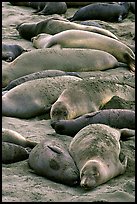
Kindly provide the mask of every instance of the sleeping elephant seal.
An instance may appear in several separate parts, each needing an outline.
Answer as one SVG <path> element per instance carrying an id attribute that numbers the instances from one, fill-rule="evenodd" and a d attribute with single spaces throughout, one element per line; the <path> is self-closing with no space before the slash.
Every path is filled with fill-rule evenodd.
<path id="1" fill-rule="evenodd" d="M 24 52 L 26 52 L 28 51 L 24 49 L 20 46 L 16 44 L 14 45 L 10 45 L 2 43 L 2 60 L 4 60 L 8 62 L 11 62 L 12 61 Z"/>
<path id="2" fill-rule="evenodd" d="M 76 72 L 97 71 L 101 70 L 112 69 L 117 67 L 120 66 L 120 62 L 118 62 L 116 58 L 110 54 L 106 52 L 101 50 L 89 49 L 81 49 L 65 48 L 63 49 L 39 49 L 33 50 L 24 54 L 20 56 L 12 62 L 7 65 L 4 66 L 2 72 L 2 86 L 3 88 L 8 85 L 11 81 L 25 75 L 44 70 L 59 70 L 67 72 Z"/>
<path id="3" fill-rule="evenodd" d="M 65 184 L 71 186 L 78 184 L 79 180 L 79 172 L 73 160 L 68 151 L 67 146 L 60 141 L 58 140 L 50 140 L 48 141 L 43 141 L 36 145 L 30 153 L 28 162 L 29 166 L 33 169 L 35 173 L 41 176 L 43 176 L 53 181 Z"/>
<path id="4" fill-rule="evenodd" d="M 128 85 L 119 82 L 108 80 L 93 81 L 93 80 L 89 78 L 90 79 L 85 79 L 74 83 L 73 86 L 70 86 L 64 90 L 56 101 L 52 106 L 50 112 L 50 116 L 52 121 L 65 120 L 70 120 L 87 113 L 98 111 L 101 107 L 105 104 L 114 96 L 118 96 L 126 100 L 135 100 L 135 89 L 132 87 Z"/>
<path id="5" fill-rule="evenodd" d="M 119 62 L 125 63 L 129 66 L 132 71 L 135 71 L 135 55 L 133 51 L 125 44 L 115 39 L 97 33 L 79 30 L 75 30 L 71 29 L 72 30 L 67 30 L 59 33 L 52 36 L 45 34 L 45 39 L 43 33 L 40 37 L 40 45 L 43 45 L 43 48 L 49 48 L 57 45 L 61 48 L 81 48 L 92 49 L 101 50 L 109 53 L 115 57 Z M 32 39 L 34 45 L 35 45 L 36 48 L 38 43 L 39 46 L 39 35 Z M 42 37 L 43 35 L 43 40 L 42 42 Z"/>
<path id="6" fill-rule="evenodd" d="M 113 33 L 108 30 L 94 26 L 90 26 L 82 25 L 72 22 L 69 21 L 63 18 L 52 17 L 50 18 L 46 18 L 48 19 L 35 23 L 22 23 L 18 25 L 17 25 L 16 29 L 19 33 L 19 35 L 23 38 L 27 40 L 31 40 L 31 38 L 41 33 L 45 33 L 53 35 L 65 30 L 75 29 L 78 30 L 85 30 L 90 32 L 94 32 L 111 37 L 115 39 L 119 39 Z"/>
<path id="7" fill-rule="evenodd" d="M 6 142 L 2 142 L 2 163 L 7 164 L 8 164 L 21 161 L 24 160 L 26 160 L 29 156 L 29 151 L 25 148 L 19 145 L 12 143 Z"/>
<path id="8" fill-rule="evenodd" d="M 54 128 L 56 132 L 56 133 L 66 135 L 72 136 L 72 137 L 77 134 L 78 130 L 79 131 L 86 126 L 90 124 L 99 123 L 108 125 L 115 128 L 122 129 L 122 128 L 135 129 L 135 111 L 123 109 L 109 109 L 105 110 L 101 110 L 83 115 L 81 117 L 71 120 L 63 120 L 52 122 L 51 123 L 52 128 Z"/>
<path id="9" fill-rule="evenodd" d="M 103 124 L 92 124 L 85 127 L 79 131 L 71 141 L 69 148 L 69 150 L 70 154 L 76 163 L 77 166 L 80 172 L 80 186 L 87 190 L 93 189 L 94 188 L 125 172 L 127 165 L 127 157 L 122 153 L 121 152 L 120 141 L 119 143 L 120 137 L 120 131 L 117 130 L 113 128 Z M 123 157 L 121 160 L 120 156 Z"/>
<path id="10" fill-rule="evenodd" d="M 8 129 L 2 128 L 2 141 L 4 142 L 13 143 L 19 145 L 23 147 L 28 147 L 32 148 L 38 143 L 36 142 L 30 141 L 30 140 L 24 137 L 20 134 L 17 132 L 10 129 Z"/>
<path id="11" fill-rule="evenodd" d="M 76 12 L 72 17 L 66 18 L 71 21 L 84 20 L 99 20 L 111 22 L 120 22 L 128 16 L 130 6 L 129 2 L 125 2 L 113 3 L 112 4 L 108 3 L 104 3 L 96 2 L 98 3 L 91 4 L 83 7 L 76 11 Z"/>
<path id="12" fill-rule="evenodd" d="M 28 81 L 15 87 L 2 96 L 2 109 L 3 115 L 14 117 L 25 118 L 29 118 L 37 116 L 41 114 L 45 114 L 50 110 L 51 106 L 57 99 L 62 92 L 68 85 L 72 84 L 77 81 L 82 79 L 79 78 L 74 76 L 59 76 L 55 77 L 45 78 Z"/>

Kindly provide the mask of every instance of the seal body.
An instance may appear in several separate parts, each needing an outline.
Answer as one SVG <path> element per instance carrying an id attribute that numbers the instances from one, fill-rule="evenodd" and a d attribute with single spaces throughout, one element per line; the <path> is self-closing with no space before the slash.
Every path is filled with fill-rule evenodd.
<path id="1" fill-rule="evenodd" d="M 76 11 L 76 12 L 73 17 L 67 18 L 71 21 L 84 20 L 101 20 L 111 22 L 120 22 L 127 17 L 129 10 L 130 7 L 129 2 L 111 3 L 113 4 L 107 3 L 102 3 L 98 2 L 100 3 L 96 3 L 85 6 Z"/>
<path id="2" fill-rule="evenodd" d="M 29 161 L 28 159 L 29 166 L 33 169 L 36 174 L 46 177 L 51 180 L 68 185 L 72 186 L 78 184 L 79 180 L 79 172 L 73 160 L 68 151 L 67 147 L 60 141 L 56 141 L 52 140 L 48 141 L 45 140 L 40 143 L 34 147 L 29 156 Z"/>
<path id="3" fill-rule="evenodd" d="M 134 71 L 135 67 L 135 55 L 133 51 L 125 44 L 115 39 L 96 33 L 86 31 L 78 30 L 67 30 L 50 37 L 46 35 L 44 39 L 43 40 L 43 47 L 46 48 L 52 47 L 56 45 L 59 45 L 59 47 L 64 48 L 80 48 L 93 49 L 102 50 L 109 53 L 115 57 L 119 62 L 126 63 L 130 68 L 130 69 Z M 38 37 L 34 37 L 33 44 L 34 42 L 35 47 L 37 47 L 37 42 L 39 38 L 39 35 Z M 42 45 L 42 40 L 40 40 L 40 45 Z M 41 39 L 43 35 L 44 37 L 44 34 L 42 34 Z M 47 42 L 46 40 L 47 37 Z M 39 46 L 39 41 L 38 44 Z"/>
<path id="4" fill-rule="evenodd" d="M 135 111 L 123 109 L 109 109 L 105 110 L 101 110 L 83 115 L 81 117 L 71 120 L 62 120 L 51 123 L 51 126 L 55 129 L 56 133 L 65 135 L 74 136 L 78 133 L 81 129 L 90 124 L 99 123 L 108 125 L 111 127 L 117 128 L 120 129 L 124 128 L 135 129 Z"/>
<path id="5" fill-rule="evenodd" d="M 51 107 L 51 106 L 57 99 L 64 89 L 69 85 L 74 83 L 74 81 L 81 80 L 83 80 L 79 78 L 74 76 L 60 76 L 56 77 L 52 77 L 48 78 L 37 79 L 30 81 L 28 81 L 15 87 L 2 96 L 2 101 L 3 115 L 16 117 L 23 118 L 29 118 L 34 117 L 41 114 L 47 113 Z"/>
<path id="6" fill-rule="evenodd" d="M 123 153 L 123 160 L 120 160 L 119 156 L 120 156 L 121 151 L 120 144 L 119 139 L 120 141 L 120 132 L 117 130 L 106 125 L 102 124 L 93 124 L 85 127 L 78 132 L 72 140 L 69 147 L 69 151 L 77 166 L 80 172 L 80 186 L 86 189 L 92 189 L 96 187 L 125 172 L 127 165 L 127 158 Z"/>
<path id="7" fill-rule="evenodd" d="M 52 120 L 52 121 L 63 120 L 70 120 L 82 115 L 86 113 L 97 111 L 105 104 L 115 95 L 120 97 L 126 100 L 135 100 L 135 89 L 127 85 L 121 84 L 114 81 L 106 80 L 107 81 L 100 80 L 102 81 L 94 81 L 91 79 L 86 79 L 74 84 L 73 83 L 73 87 L 71 86 L 64 90 L 57 100 L 52 106 L 50 112 L 50 116 Z"/>
<path id="8" fill-rule="evenodd" d="M 2 60 L 4 60 L 8 62 L 11 62 L 12 61 L 24 52 L 28 51 L 24 49 L 20 46 L 15 44 L 16 45 L 9 45 L 2 43 Z"/>
<path id="9" fill-rule="evenodd" d="M 71 49 L 65 48 L 63 49 L 40 49 L 31 51 L 20 56 L 12 62 L 6 66 L 4 66 L 2 73 L 2 87 L 4 87 L 8 85 L 11 81 L 25 75 L 44 70 L 59 70 L 69 72 L 91 71 L 105 70 L 107 69 L 114 68 L 119 66 L 119 63 L 115 57 L 108 53 L 104 51 L 91 49 Z"/>
<path id="10" fill-rule="evenodd" d="M 38 143 L 29 140 L 27 139 L 17 132 L 10 129 L 8 129 L 2 128 L 2 141 L 4 142 L 13 143 L 19 145 L 23 147 L 28 147 L 32 148 Z"/>
<path id="11" fill-rule="evenodd" d="M 75 29 L 80 30 L 84 30 L 92 32 L 94 32 L 109 36 L 113 38 L 118 39 L 113 33 L 105 29 L 93 26 L 88 26 L 82 25 L 72 22 L 71 22 L 67 20 L 62 18 L 53 17 L 46 19 L 46 20 L 35 23 L 22 23 L 18 25 L 17 26 L 16 28 L 19 33 L 20 36 L 25 39 L 30 40 L 31 40 L 31 38 L 41 33 L 45 33 L 53 35 L 65 30 Z"/>
<path id="12" fill-rule="evenodd" d="M 2 163 L 7 164 L 21 161 L 27 159 L 29 156 L 29 152 L 23 147 L 19 145 L 12 143 L 6 142 L 2 142 Z"/>

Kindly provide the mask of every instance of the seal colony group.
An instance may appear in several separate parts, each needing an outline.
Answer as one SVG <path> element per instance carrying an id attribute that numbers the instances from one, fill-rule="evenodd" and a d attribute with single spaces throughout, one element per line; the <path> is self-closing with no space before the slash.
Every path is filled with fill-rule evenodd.
<path id="1" fill-rule="evenodd" d="M 10 129 L 2 129 L 2 163 L 7 164 L 24 160 L 28 160 L 28 166 L 37 174 L 56 182 L 71 186 L 78 185 L 85 189 L 92 189 L 125 172 L 128 160 L 126 155 L 123 154 L 119 140 L 124 140 L 135 136 L 135 111 L 123 109 L 111 109 L 101 110 L 101 107 L 111 100 L 115 96 L 121 97 L 124 100 L 135 101 L 135 88 L 117 79 L 117 81 L 105 78 L 93 80 L 93 78 L 82 79 L 78 72 L 103 71 L 120 67 L 128 67 L 131 71 L 135 72 L 135 54 L 128 46 L 118 39 L 116 35 L 106 29 L 94 26 L 82 25 L 71 21 L 80 20 L 86 20 L 94 18 L 113 22 L 117 21 L 119 22 L 126 18 L 130 9 L 135 12 L 134 4 L 128 2 L 120 3 L 100 3 L 88 4 L 92 2 L 9 2 L 13 5 L 22 6 L 27 6 L 36 9 L 34 13 L 39 15 L 62 14 L 66 13 L 67 7 L 73 4 L 74 6 L 81 5 L 85 6 L 76 11 L 73 17 L 66 18 L 60 17 L 49 17 L 43 21 L 31 23 L 23 22 L 17 25 L 16 29 L 21 38 L 31 41 L 33 46 L 39 49 L 28 51 L 17 45 L 8 45 L 2 44 L 2 58 L 8 62 L 3 66 L 2 75 L 2 85 L 3 89 L 2 104 L 2 115 L 5 116 L 29 119 L 48 112 L 51 120 L 51 126 L 57 134 L 73 136 L 68 146 L 59 139 L 44 140 L 38 143 L 30 140 L 17 132 Z"/>

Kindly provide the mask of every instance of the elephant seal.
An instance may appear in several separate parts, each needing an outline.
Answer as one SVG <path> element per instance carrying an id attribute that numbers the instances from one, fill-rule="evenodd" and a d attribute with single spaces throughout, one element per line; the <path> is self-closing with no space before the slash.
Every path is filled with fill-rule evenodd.
<path id="1" fill-rule="evenodd" d="M 12 61 L 24 52 L 26 52 L 28 51 L 24 49 L 20 46 L 16 44 L 14 45 L 10 45 L 2 43 L 2 60 L 4 60 L 8 62 L 11 62 Z"/>
<path id="2" fill-rule="evenodd" d="M 30 153 L 28 161 L 29 166 L 33 169 L 35 173 L 41 176 L 47 177 L 49 179 L 53 181 L 71 186 L 73 186 L 79 183 L 79 172 L 73 160 L 68 151 L 67 146 L 60 141 L 58 140 L 45 140 L 36 145 Z"/>
<path id="3" fill-rule="evenodd" d="M 73 86 L 70 86 L 64 90 L 56 101 L 52 106 L 50 112 L 50 116 L 52 121 L 64 120 L 70 120 L 87 113 L 98 111 L 101 107 L 109 101 L 114 95 L 122 98 L 126 100 L 135 100 L 135 89 L 128 85 L 122 83 L 109 80 L 104 81 L 104 80 L 93 81 L 93 80 L 89 78 L 90 79 L 85 79 L 76 83 L 73 84 Z"/>
<path id="4" fill-rule="evenodd" d="M 68 30 L 61 32 L 52 36 L 47 37 L 47 33 L 44 38 L 43 36 L 43 41 L 40 33 L 40 44 L 39 41 L 39 34 L 38 36 L 33 38 L 33 44 L 36 48 L 38 43 L 38 45 L 43 45 L 44 48 L 49 48 L 58 45 L 62 48 L 81 48 L 92 49 L 101 50 L 109 53 L 115 57 L 119 62 L 125 63 L 129 66 L 132 71 L 135 71 L 135 55 L 133 51 L 125 44 L 115 39 L 96 33 L 86 31 L 78 30 Z M 44 36 L 44 34 L 41 35 Z"/>
<path id="5" fill-rule="evenodd" d="M 44 70 L 59 70 L 69 72 L 94 71 L 110 69 L 120 66 L 120 64 L 115 57 L 108 53 L 104 51 L 92 49 L 72 49 L 74 48 L 55 49 L 51 48 L 53 49 L 41 49 L 33 50 L 20 56 L 12 62 L 7 64 L 9 65 L 3 67 L 2 74 L 2 86 L 3 88 L 8 85 L 11 81 L 25 75 Z"/>
<path id="6" fill-rule="evenodd" d="M 60 76 L 56 77 L 52 77 L 48 78 L 37 79 L 30 81 L 28 81 L 15 87 L 2 96 L 2 109 L 3 115 L 7 116 L 23 118 L 29 118 L 37 116 L 41 114 L 44 114 L 48 112 L 51 107 L 51 106 L 57 99 L 62 92 L 68 85 L 72 84 L 77 81 L 81 80 L 83 80 L 79 78 L 74 76 Z"/>
<path id="7" fill-rule="evenodd" d="M 29 155 L 29 151 L 23 147 L 19 145 L 12 143 L 6 142 L 2 142 L 2 163 L 6 164 L 10 164 L 11 163 L 17 162 L 28 159 Z"/>
<path id="8" fill-rule="evenodd" d="M 2 89 L 2 93 L 4 94 L 4 91 L 8 91 L 13 88 L 27 81 L 38 79 L 49 77 L 63 76 L 67 75 L 74 76 L 81 78 L 78 73 L 74 72 L 67 72 L 59 70 L 42 70 L 44 71 L 35 72 L 31 74 L 26 75 L 18 78 L 10 82 L 6 87 Z"/>
<path id="9" fill-rule="evenodd" d="M 34 13 L 37 13 L 39 15 L 45 15 L 60 14 L 65 14 L 67 10 L 67 6 L 65 2 L 30 2 L 30 7 L 35 8 L 37 8 L 37 11 Z"/>
<path id="10" fill-rule="evenodd" d="M 123 2 L 108 4 L 110 3 L 104 3 L 96 2 L 98 3 L 91 4 L 83 7 L 77 10 L 72 17 L 66 18 L 71 21 L 84 20 L 99 20 L 111 22 L 120 22 L 128 16 L 130 6 L 129 2 Z"/>
<path id="11" fill-rule="evenodd" d="M 120 137 L 120 131 L 117 130 L 113 128 L 103 124 L 92 124 L 85 127 L 79 131 L 71 141 L 70 145 L 69 146 L 69 150 L 70 154 L 76 163 L 77 166 L 80 172 L 80 186 L 86 190 L 89 190 L 94 188 L 125 172 L 127 165 L 127 156 L 126 156 L 122 153 L 121 152 L 120 141 L 119 143 Z M 120 153 L 121 155 L 122 159 L 120 157 Z"/>
<path id="12" fill-rule="evenodd" d="M 94 26 L 90 26 L 82 25 L 72 22 L 71 22 L 67 20 L 62 18 L 52 17 L 50 18 L 46 18 L 48 19 L 35 23 L 22 23 L 18 25 L 17 25 L 16 29 L 19 33 L 20 36 L 25 39 L 30 41 L 32 37 L 33 37 L 41 33 L 45 33 L 53 35 L 65 30 L 75 29 L 78 30 L 84 30 L 92 32 L 101 33 L 99 34 L 105 35 L 111 37 L 115 39 L 119 39 L 113 33 L 108 30 Z"/>
<path id="13" fill-rule="evenodd" d="M 36 146 L 37 142 L 29 141 L 31 140 L 27 139 L 17 132 L 10 129 L 8 129 L 2 128 L 2 141 L 4 142 L 13 143 L 19 145 L 23 147 L 27 147 L 34 148 L 32 147 Z"/>
<path id="14" fill-rule="evenodd" d="M 108 109 L 106 110 L 101 110 L 94 112 L 82 115 L 82 116 L 72 120 L 63 120 L 52 122 L 51 123 L 52 128 L 54 128 L 56 132 L 57 133 L 63 135 L 68 135 L 72 137 L 76 135 L 81 129 L 90 124 L 94 124 L 96 123 L 100 124 L 105 124 L 111 126 L 111 127 L 121 129 L 126 128 L 131 129 L 135 129 L 135 111 L 123 109 Z"/>

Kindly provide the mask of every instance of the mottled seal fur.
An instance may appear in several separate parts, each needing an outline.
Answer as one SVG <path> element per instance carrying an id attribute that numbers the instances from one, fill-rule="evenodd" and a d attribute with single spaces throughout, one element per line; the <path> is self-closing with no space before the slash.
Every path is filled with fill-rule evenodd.
<path id="1" fill-rule="evenodd" d="M 19 145 L 12 143 L 6 142 L 2 142 L 2 163 L 7 164 L 17 162 L 24 160 L 26 160 L 29 156 L 29 151 L 23 147 Z"/>
<path id="2" fill-rule="evenodd" d="M 81 78 L 78 73 L 74 72 L 67 72 L 59 70 L 42 70 L 44 71 L 35 72 L 31 74 L 26 75 L 18 78 L 10 82 L 6 87 L 2 89 L 3 92 L 2 93 L 4 94 L 4 91 L 8 91 L 13 88 L 27 81 L 38 79 L 43 78 L 49 77 L 62 76 L 67 75 L 80 77 Z"/>
<path id="3" fill-rule="evenodd" d="M 29 52 L 25 53 L 6 66 L 3 67 L 2 74 L 2 87 L 4 87 L 8 85 L 11 81 L 25 75 L 44 70 L 59 70 L 69 72 L 91 71 L 105 70 L 107 69 L 114 68 L 119 66 L 119 63 L 115 57 L 108 53 L 104 51 L 92 49 L 72 49 L 74 48 L 55 49 L 51 48 L 53 49 L 41 49 L 33 50 Z"/>
<path id="4" fill-rule="evenodd" d="M 2 43 L 2 60 L 4 60 L 8 62 L 11 62 L 12 61 L 24 52 L 27 52 L 27 50 L 26 50 L 20 46 L 16 44 L 15 45 L 11 45 Z"/>
<path id="5" fill-rule="evenodd" d="M 74 76 L 59 76 L 55 77 L 45 78 L 28 81 L 15 87 L 2 96 L 2 109 L 3 115 L 16 117 L 23 118 L 29 118 L 37 116 L 41 114 L 44 114 L 48 112 L 51 107 L 51 106 L 57 99 L 62 92 L 68 85 L 72 84 L 77 81 L 81 80 L 83 80 L 79 78 Z"/>
<path id="6" fill-rule="evenodd" d="M 84 188 L 85 189 L 92 189 L 96 187 L 125 172 L 127 165 L 127 156 L 126 156 L 121 152 L 120 141 L 119 143 L 120 137 L 120 131 L 117 130 L 113 128 L 103 124 L 93 124 L 85 127 L 79 131 L 71 141 L 69 148 L 69 151 L 77 166 L 80 172 L 80 186 Z M 121 160 L 120 155 L 121 153 L 123 158 Z"/>
<path id="7" fill-rule="evenodd" d="M 41 33 L 45 33 L 53 35 L 65 30 L 75 29 L 80 30 L 85 30 L 87 31 L 99 33 L 113 38 L 118 39 L 116 35 L 115 35 L 111 32 L 108 30 L 94 26 L 90 26 L 80 25 L 76 23 L 68 21 L 68 20 L 62 18 L 52 17 L 45 20 L 35 23 L 22 23 L 18 25 L 17 26 L 16 28 L 19 33 L 20 36 L 25 39 L 30 40 L 31 40 L 31 38 Z"/>
<path id="8" fill-rule="evenodd" d="M 73 160 L 68 151 L 68 150 L 67 146 L 60 141 L 58 140 L 49 140 L 51 141 L 44 140 L 34 147 L 32 151 L 30 153 L 28 161 L 29 166 L 33 169 L 35 173 L 41 176 L 43 176 L 53 181 L 65 184 L 71 186 L 75 185 L 79 183 L 79 172 Z"/>
<path id="9" fill-rule="evenodd" d="M 36 142 L 31 141 L 23 136 L 19 133 L 10 129 L 8 129 L 2 128 L 2 141 L 4 142 L 13 143 L 19 145 L 23 147 L 28 147 L 32 148 L 38 143 Z"/>
<path id="10" fill-rule="evenodd" d="M 105 104 L 114 96 L 118 96 L 126 100 L 135 100 L 135 89 L 128 85 L 113 81 L 108 80 L 104 81 L 104 80 L 93 81 L 92 78 L 90 79 L 85 79 L 77 83 L 76 83 L 64 90 L 57 100 L 52 106 L 50 112 L 50 116 L 53 122 L 54 121 L 64 119 L 68 120 L 73 119 L 86 113 L 97 111 Z"/>
<path id="11" fill-rule="evenodd" d="M 51 122 L 51 126 L 55 129 L 56 133 L 63 135 L 75 136 L 81 129 L 90 124 L 98 123 L 99 124 L 105 124 L 110 126 L 114 128 L 123 129 L 121 128 L 135 129 L 135 111 L 123 109 L 109 109 L 105 110 L 101 110 L 94 112 L 82 115 L 82 116 L 72 120 L 62 120 L 54 122 Z"/>
<path id="12" fill-rule="evenodd" d="M 83 7 L 77 10 L 72 17 L 66 18 L 71 21 L 84 20 L 101 20 L 111 22 L 120 22 L 127 17 L 128 13 L 129 13 L 129 9 L 130 7 L 129 2 L 123 2 L 108 4 L 110 3 L 104 3 L 96 2 L 98 3 L 91 4 Z"/>
<path id="13" fill-rule="evenodd" d="M 58 33 L 52 36 L 48 36 L 46 41 L 46 35 L 45 38 L 43 37 L 43 45 L 44 48 L 48 48 L 53 47 L 57 45 L 62 48 L 82 48 L 91 49 L 102 50 L 109 53 L 115 57 L 119 62 L 126 63 L 130 68 L 130 69 L 134 71 L 135 69 L 135 55 L 133 51 L 125 44 L 120 41 L 117 40 L 100 34 L 86 31 L 78 30 L 69 30 Z M 39 44 L 39 35 L 38 37 L 34 37 L 33 42 L 33 44 L 36 48 L 38 43 Z M 41 39 L 44 34 L 42 34 L 41 38 L 40 36 L 40 41 L 42 41 L 42 39 Z M 40 42 L 41 45 L 42 43 L 42 42 Z"/>

